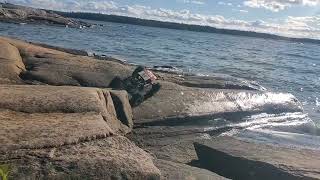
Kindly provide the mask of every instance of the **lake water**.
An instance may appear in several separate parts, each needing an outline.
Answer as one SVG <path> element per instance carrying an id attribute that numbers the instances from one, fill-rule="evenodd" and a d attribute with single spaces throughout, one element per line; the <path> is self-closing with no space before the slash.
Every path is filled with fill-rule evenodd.
<path id="1" fill-rule="evenodd" d="M 315 124 L 319 126 L 320 122 L 320 45 L 316 44 L 302 43 L 247 37 L 176 30 L 103 22 L 98 22 L 105 25 L 91 28 L 78 29 L 40 25 L 21 25 L 0 23 L 0 35 L 15 37 L 30 41 L 77 49 L 83 49 L 89 51 L 108 55 L 128 61 L 130 63 L 140 64 L 149 66 L 160 65 L 169 65 L 174 66 L 184 71 L 207 75 L 214 73 L 221 73 L 250 80 L 255 81 L 268 89 L 273 91 L 288 92 L 296 96 L 303 104 L 306 112 Z"/>

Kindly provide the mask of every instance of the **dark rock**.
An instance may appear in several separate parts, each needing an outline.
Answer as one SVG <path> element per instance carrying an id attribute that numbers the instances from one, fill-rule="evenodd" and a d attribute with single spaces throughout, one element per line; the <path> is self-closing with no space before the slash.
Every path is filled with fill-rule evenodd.
<path id="1" fill-rule="evenodd" d="M 117 117 L 122 123 L 131 128 L 133 127 L 133 118 L 131 106 L 128 100 L 129 98 L 127 92 L 125 91 L 111 90 L 110 93 L 111 97 L 113 101 L 117 116 Z"/>
<path id="2" fill-rule="evenodd" d="M 198 164 L 200 167 L 208 169 L 220 175 L 233 179 L 259 179 L 263 180 L 278 179 L 289 180 L 300 179 L 320 179 L 320 161 L 319 152 L 315 151 L 299 149 L 292 149 L 261 144 L 257 144 L 238 140 L 233 138 L 223 137 L 212 140 L 208 140 L 194 144 L 199 160 Z"/>

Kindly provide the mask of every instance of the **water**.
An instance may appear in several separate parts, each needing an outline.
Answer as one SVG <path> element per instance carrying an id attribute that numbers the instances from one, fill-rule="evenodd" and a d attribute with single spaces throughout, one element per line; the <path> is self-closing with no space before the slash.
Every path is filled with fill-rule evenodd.
<path id="1" fill-rule="evenodd" d="M 311 122 L 318 126 L 320 126 L 320 45 L 315 44 L 301 43 L 246 37 L 217 34 L 166 29 L 113 23 L 99 22 L 104 27 L 98 26 L 93 28 L 77 29 L 39 25 L 21 25 L 0 23 L 0 34 L 6 36 L 11 36 L 31 41 L 71 48 L 82 49 L 101 54 L 105 54 L 125 60 L 131 63 L 146 65 L 150 66 L 157 65 L 169 65 L 174 66 L 186 72 L 194 72 L 200 74 L 222 73 L 255 81 L 272 91 L 289 92 L 296 96 L 302 102 L 306 112 L 312 120 L 301 118 L 303 122 Z M 262 132 L 251 131 L 250 133 L 259 136 Z M 255 128 L 263 131 L 264 127 Z M 287 119 L 292 115 L 281 117 Z M 259 118 L 260 120 L 268 117 Z"/>

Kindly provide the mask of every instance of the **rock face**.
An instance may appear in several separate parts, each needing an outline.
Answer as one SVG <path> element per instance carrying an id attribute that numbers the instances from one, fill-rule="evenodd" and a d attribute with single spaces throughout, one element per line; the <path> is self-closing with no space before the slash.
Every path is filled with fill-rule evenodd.
<path id="1" fill-rule="evenodd" d="M 260 144 L 256 144 L 242 141 L 231 138 L 215 138 L 217 139 L 196 143 L 195 144 L 195 148 L 199 158 L 200 167 L 206 168 L 221 175 L 234 179 L 259 179 L 263 180 L 278 179 L 288 179 L 292 180 L 297 179 L 320 179 L 320 166 L 319 168 L 320 161 L 319 152 L 308 150 L 302 150 L 283 148 Z"/>
<path id="2" fill-rule="evenodd" d="M 139 106 L 132 109 L 128 100 L 128 94 L 123 91 L 109 89 L 110 84 L 116 77 L 125 78 L 131 75 L 135 67 L 109 59 L 100 60 L 88 56 L 84 53 L 68 49 L 37 45 L 0 36 L 0 127 L 5 127 L 0 129 L 0 164 L 9 164 L 13 167 L 10 178 L 17 179 L 177 179 L 225 179 L 215 173 L 231 178 L 238 179 L 242 177 L 252 177 L 241 173 L 234 175 L 205 166 L 204 154 L 206 145 L 200 144 L 205 139 L 209 139 L 213 136 L 229 130 L 228 128 L 204 130 L 205 125 L 209 125 L 208 119 L 223 118 L 230 122 L 235 123 L 244 116 L 262 113 L 275 113 L 298 112 L 302 111 L 301 105 L 296 98 L 289 94 L 267 92 L 260 86 L 234 79 L 219 77 L 202 77 L 172 73 L 156 72 L 162 86 L 159 92 L 145 101 Z M 239 169 L 247 167 L 241 163 L 243 159 L 251 163 L 252 159 L 264 160 L 264 154 L 257 154 L 266 146 L 254 146 L 252 152 L 259 155 L 253 158 L 245 153 L 247 143 L 231 141 L 220 143 L 221 152 L 225 152 L 225 148 L 229 146 L 240 147 L 229 153 L 240 152 L 237 156 L 241 157 Z M 283 163 L 288 165 L 285 171 L 291 175 L 305 177 L 315 177 L 319 170 L 313 165 L 318 163 L 316 157 L 312 165 L 300 164 L 299 167 L 306 166 L 305 171 L 289 162 L 297 159 L 283 159 Z M 280 149 L 269 153 L 286 152 L 289 156 L 291 152 Z M 222 167 L 229 167 L 236 168 L 229 161 Z M 259 170 L 253 169 L 257 171 L 253 177 L 260 177 Z M 275 160 L 267 162 L 276 166 Z M 293 169 L 289 172 L 292 165 Z"/>
<path id="3" fill-rule="evenodd" d="M 10 4 L 8 3 L 0 3 L 0 21 L 6 22 L 23 23 L 38 23 L 45 24 L 60 25 L 72 27 L 77 27 L 90 26 L 90 24 L 88 23 L 83 22 L 63 17 L 47 10 L 42 10 L 29 7 L 22 6 Z"/>
<path id="4" fill-rule="evenodd" d="M 6 83 L 7 84 L 20 84 L 22 83 L 20 77 L 19 79 L 19 74 L 24 71 L 25 71 L 25 66 L 22 61 L 22 59 L 17 48 L 7 42 L 1 40 L 0 45 L 0 65 L 1 69 L 0 74 L 0 83 L 2 84 Z"/>

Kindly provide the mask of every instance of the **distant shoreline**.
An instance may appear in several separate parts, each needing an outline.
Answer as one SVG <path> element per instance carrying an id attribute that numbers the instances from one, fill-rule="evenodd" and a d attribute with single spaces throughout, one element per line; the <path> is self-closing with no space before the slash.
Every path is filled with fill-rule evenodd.
<path id="1" fill-rule="evenodd" d="M 200 32 L 204 32 L 220 34 L 234 35 L 239 36 L 254 37 L 267 39 L 282 40 L 294 42 L 320 44 L 320 40 L 316 39 L 304 38 L 298 38 L 288 37 L 277 35 L 265 33 L 256 32 L 252 31 L 247 31 L 227 29 L 217 28 L 209 26 L 194 25 L 190 24 L 186 24 L 171 22 L 143 19 L 139 18 L 123 16 L 103 14 L 92 13 L 80 12 L 69 12 L 53 11 L 56 13 L 65 17 L 82 19 L 91 20 L 111 22 L 136 25 L 152 27 L 166 28 L 171 29 L 183 30 Z"/>

